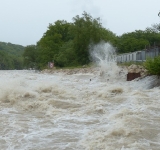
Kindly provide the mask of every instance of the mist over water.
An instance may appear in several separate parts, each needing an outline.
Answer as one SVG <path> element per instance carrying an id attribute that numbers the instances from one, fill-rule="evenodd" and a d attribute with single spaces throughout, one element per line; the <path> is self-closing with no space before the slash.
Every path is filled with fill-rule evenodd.
<path id="1" fill-rule="evenodd" d="M 42 72 L 37 73 L 33 71 L 24 70 L 20 71 L 0 71 L 0 149 L 3 150 L 61 150 L 160 150 L 160 144 L 160 87 L 150 89 L 149 87 L 153 78 L 149 77 L 142 80 L 126 82 L 126 70 L 117 66 L 114 58 L 115 54 L 114 48 L 109 43 L 102 43 L 91 48 L 91 57 L 97 65 L 95 68 L 86 69 L 84 68 L 78 71 L 74 69 L 71 74 L 66 71 L 56 71 L 50 74 Z M 118 71 L 122 71 L 121 75 Z"/>

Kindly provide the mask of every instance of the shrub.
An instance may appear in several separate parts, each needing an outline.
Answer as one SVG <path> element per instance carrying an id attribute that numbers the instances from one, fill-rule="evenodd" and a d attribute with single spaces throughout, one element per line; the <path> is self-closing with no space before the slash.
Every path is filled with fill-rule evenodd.
<path id="1" fill-rule="evenodd" d="M 147 59 L 145 63 L 144 62 L 144 66 L 148 71 L 148 73 L 152 75 L 156 75 L 160 76 L 160 54 L 158 57 L 157 55 L 154 59 L 148 58 Z"/>

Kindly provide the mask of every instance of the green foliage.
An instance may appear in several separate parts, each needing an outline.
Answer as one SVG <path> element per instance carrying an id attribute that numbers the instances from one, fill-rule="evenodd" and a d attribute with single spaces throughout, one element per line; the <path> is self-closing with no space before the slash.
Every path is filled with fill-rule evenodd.
<path id="1" fill-rule="evenodd" d="M 38 68 L 42 68 L 46 67 L 48 62 L 53 61 L 57 67 L 65 67 L 78 66 L 90 63 L 89 56 L 89 47 L 90 43 L 95 44 L 101 41 L 99 40 L 110 41 L 115 41 L 115 37 L 116 37 L 111 31 L 107 30 L 101 26 L 100 19 L 101 18 L 93 19 L 88 13 L 84 12 L 81 17 L 77 16 L 73 18 L 74 23 L 69 23 L 63 20 L 62 21 L 58 20 L 53 24 L 49 24 L 48 30 L 44 33 L 43 37 L 39 40 L 36 47 L 37 47 L 37 53 L 36 64 Z"/>
<path id="2" fill-rule="evenodd" d="M 115 34 L 111 31 L 104 28 L 101 28 L 101 37 L 102 35 L 101 39 L 103 39 L 103 41 L 111 43 L 113 46 L 117 46 L 116 45 L 118 38 L 116 35 L 117 34 Z"/>
<path id="3" fill-rule="evenodd" d="M 118 42 L 119 42 L 117 45 L 117 46 L 119 50 L 118 52 L 121 53 L 125 53 L 137 51 L 141 50 L 145 48 L 145 45 L 149 45 L 149 42 L 147 40 L 143 39 L 137 39 L 133 37 L 131 37 L 125 38 L 121 37 Z"/>
<path id="4" fill-rule="evenodd" d="M 149 73 L 153 75 L 157 75 L 160 76 L 160 55 L 154 58 L 155 59 L 148 58 L 144 64 L 145 68 L 147 69 Z"/>
<path id="5" fill-rule="evenodd" d="M 76 59 L 76 54 L 73 48 L 73 41 L 69 41 L 65 43 L 64 43 L 60 49 L 58 54 L 54 56 L 55 65 L 60 67 L 64 67 L 77 66 L 78 64 L 78 63 Z"/>
<path id="6" fill-rule="evenodd" d="M 66 43 L 70 42 L 73 38 L 73 36 L 70 31 L 70 30 L 73 25 L 63 20 L 61 21 L 59 20 L 54 23 L 55 24 L 50 24 L 47 31 L 46 32 L 37 44 L 37 65 L 39 69 L 43 68 L 47 66 L 48 62 L 53 61 L 54 61 L 55 65 L 58 66 L 64 66 L 67 64 L 66 61 L 70 62 L 69 61 L 70 58 L 68 56 L 72 55 L 72 53 L 69 55 L 64 56 L 67 50 L 67 54 L 68 54 L 71 48 L 65 46 L 67 46 L 71 45 Z M 63 52 L 64 50 L 64 54 L 62 54 Z M 62 60 L 60 59 L 61 57 L 62 59 Z"/>
<path id="7" fill-rule="evenodd" d="M 46 68 L 48 63 L 54 61 L 55 67 L 66 67 L 79 66 L 86 65 L 90 63 L 89 54 L 89 47 L 102 41 L 108 42 L 112 44 L 116 49 L 118 53 L 124 53 L 138 51 L 154 45 L 160 45 L 160 34 L 158 30 L 160 25 L 156 25 L 151 28 L 147 28 L 147 29 L 143 31 L 141 30 L 137 30 L 133 32 L 129 33 L 125 33 L 121 36 L 117 36 L 109 30 L 104 28 L 101 23 L 99 18 L 92 18 L 87 12 L 83 12 L 82 16 L 76 15 L 78 16 L 73 17 L 73 23 L 69 23 L 63 20 L 59 20 L 52 24 L 50 24 L 47 30 L 42 37 L 37 43 L 34 47 L 26 47 L 24 54 L 24 64 L 26 68 L 31 67 L 36 67 L 40 69 Z M 157 30 L 152 30 L 153 28 Z"/>
<path id="8" fill-rule="evenodd" d="M 59 21 L 57 21 L 53 24 L 49 24 L 48 30 L 46 32 L 37 44 L 39 46 L 43 48 L 50 48 L 51 52 L 52 55 L 53 53 L 53 55 L 57 53 L 58 53 L 59 47 L 62 46 L 63 43 L 68 41 L 72 39 L 73 39 L 69 31 L 70 30 L 70 26 L 72 26 L 72 24 L 68 23 L 67 22 L 63 20 L 64 21 L 57 20 Z"/>
<path id="9" fill-rule="evenodd" d="M 38 69 L 42 69 L 47 67 L 49 61 L 50 62 L 54 61 L 54 55 L 55 55 L 52 50 L 51 48 L 47 47 L 37 47 L 37 57 L 36 61 L 37 61 L 36 65 Z"/>
<path id="10" fill-rule="evenodd" d="M 24 47 L 23 46 L 10 43 L 0 42 L 0 51 L 4 51 L 12 55 L 19 56 L 21 56 L 22 55 L 24 51 Z"/>
<path id="11" fill-rule="evenodd" d="M 120 53 L 124 53 L 138 51 L 146 48 L 151 46 L 158 45 L 160 44 L 160 33 L 156 32 L 151 31 L 153 30 L 146 29 L 145 31 L 139 30 L 134 31 L 136 32 L 126 33 L 119 37 L 118 38 L 116 45 L 117 49 L 118 47 L 118 52 Z"/>
<path id="12" fill-rule="evenodd" d="M 22 55 L 24 51 L 24 47 L 20 45 L 11 44 L 11 43 L 0 42 L 0 69 L 4 70 L 11 69 L 22 69 L 23 67 L 23 59 Z"/>
<path id="13" fill-rule="evenodd" d="M 36 66 L 37 52 L 36 46 L 34 45 L 29 45 L 31 46 L 27 46 L 24 51 L 23 55 L 24 59 L 24 67 L 27 68 L 35 68 Z"/>
<path id="14" fill-rule="evenodd" d="M 126 33 L 120 36 L 116 36 L 113 32 L 103 27 L 100 21 L 100 18 L 94 18 L 87 13 L 83 11 L 82 16 L 76 15 L 78 16 L 73 17 L 73 22 L 69 23 L 64 20 L 58 20 L 52 24 L 49 25 L 47 30 L 42 37 L 37 43 L 36 45 L 30 45 L 26 47 L 19 45 L 12 44 L 10 43 L 0 42 L 0 69 L 12 69 L 35 68 L 42 69 L 47 67 L 48 62 L 54 61 L 56 67 L 69 67 L 86 65 L 90 63 L 89 54 L 89 47 L 102 41 L 108 42 L 112 44 L 116 48 L 118 53 L 124 53 L 137 51 L 142 50 L 151 46 L 157 45 L 160 46 L 160 24 L 155 24 L 151 27 L 144 30 L 145 31 L 139 30 L 135 30 L 134 32 Z M 157 68 L 158 70 L 157 64 L 155 68 L 155 66 L 151 66 L 150 63 L 158 64 L 158 61 L 156 57 L 153 61 L 148 59 L 146 62 L 146 66 L 148 67 L 150 66 L 149 70 L 153 70 L 149 73 L 155 74 Z"/>
<path id="15" fill-rule="evenodd" d="M 1 70 L 14 69 L 14 68 L 11 58 L 6 52 L 0 51 L 0 68 Z"/>
<path id="16" fill-rule="evenodd" d="M 73 42 L 73 46 L 76 53 L 78 63 L 82 65 L 87 64 L 90 62 L 89 57 L 89 50 L 88 48 L 90 43 L 94 43 L 95 44 L 99 42 L 102 38 L 101 30 L 102 28 L 100 21 L 100 18 L 94 19 L 88 14 L 85 11 L 82 15 L 82 17 L 77 16 L 73 18 L 74 24 L 73 29 L 72 27 L 72 32 L 74 36 Z"/>

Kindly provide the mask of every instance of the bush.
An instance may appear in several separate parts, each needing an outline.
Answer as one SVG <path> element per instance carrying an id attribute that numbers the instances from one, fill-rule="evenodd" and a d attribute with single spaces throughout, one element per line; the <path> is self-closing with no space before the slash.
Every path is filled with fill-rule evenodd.
<path id="1" fill-rule="evenodd" d="M 154 58 L 155 59 L 148 58 L 144 64 L 145 68 L 147 69 L 149 74 L 153 75 L 157 75 L 160 76 L 160 55 Z"/>

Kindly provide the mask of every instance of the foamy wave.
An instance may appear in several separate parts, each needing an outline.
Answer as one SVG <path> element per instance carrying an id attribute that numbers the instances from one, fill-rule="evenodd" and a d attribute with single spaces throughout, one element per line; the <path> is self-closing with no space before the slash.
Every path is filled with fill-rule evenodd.
<path id="1" fill-rule="evenodd" d="M 130 82 L 124 81 L 124 78 L 119 78 L 106 80 L 102 77 L 92 72 L 91 74 L 80 73 L 68 75 L 64 75 L 64 73 L 48 74 L 38 73 L 27 71 L 7 71 L 2 71 L 0 80 L 0 113 L 1 125 L 0 148 L 4 149 L 73 149 L 83 150 L 84 149 L 128 150 L 151 149 L 159 149 L 160 129 L 160 101 L 159 88 L 147 89 L 147 90 L 140 86 L 143 80 Z"/>
<path id="2" fill-rule="evenodd" d="M 114 47 L 109 43 L 102 42 L 98 44 L 90 47 L 90 53 L 92 61 L 99 67 L 100 67 L 100 76 L 108 80 L 113 80 L 123 78 L 125 78 L 126 72 L 126 70 L 117 66 L 116 57 L 116 52 Z M 121 75 L 120 73 L 121 71 Z M 122 73 L 123 71 L 123 75 Z"/>

